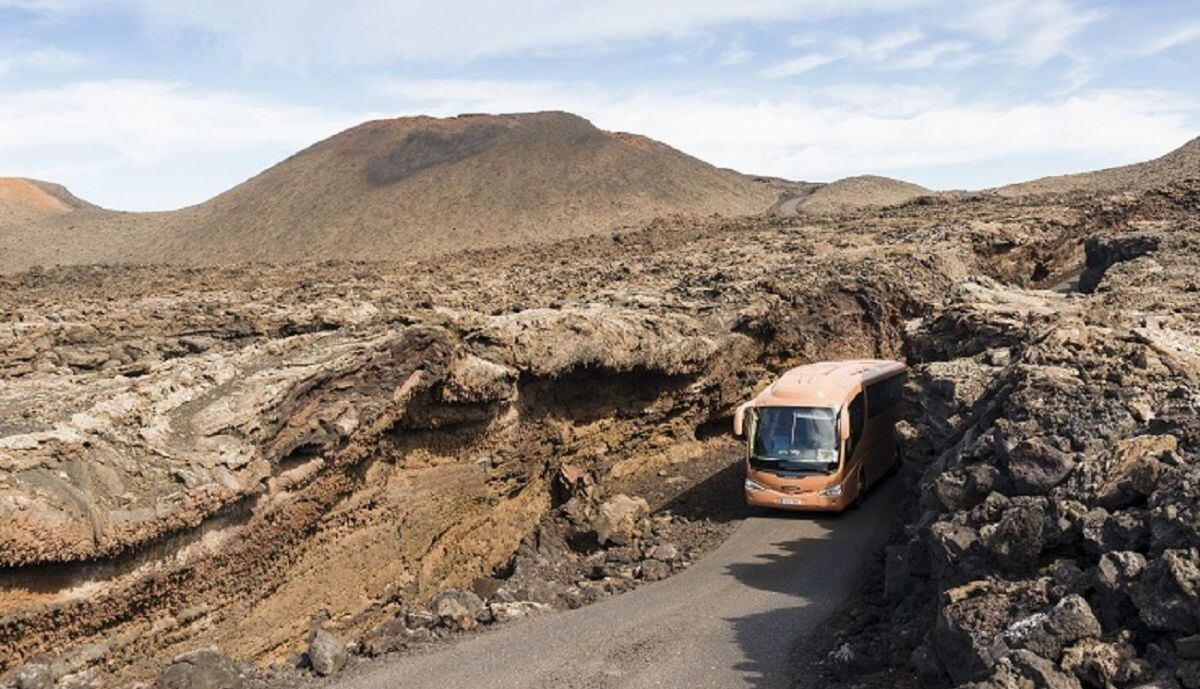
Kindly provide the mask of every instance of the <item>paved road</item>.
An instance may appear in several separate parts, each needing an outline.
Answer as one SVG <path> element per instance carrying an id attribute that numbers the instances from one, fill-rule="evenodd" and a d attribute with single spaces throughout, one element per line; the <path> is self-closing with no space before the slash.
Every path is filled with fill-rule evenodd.
<path id="1" fill-rule="evenodd" d="M 725 689 L 790 687 L 789 654 L 796 636 L 819 630 L 830 613 L 851 593 L 874 547 L 883 541 L 898 504 L 899 482 L 891 479 L 870 495 L 862 509 L 832 518 L 766 514 L 746 519 L 727 541 L 681 574 L 584 608 L 525 620 L 430 651 L 382 662 L 338 681 L 337 689 L 487 689 L 709 687 Z"/>

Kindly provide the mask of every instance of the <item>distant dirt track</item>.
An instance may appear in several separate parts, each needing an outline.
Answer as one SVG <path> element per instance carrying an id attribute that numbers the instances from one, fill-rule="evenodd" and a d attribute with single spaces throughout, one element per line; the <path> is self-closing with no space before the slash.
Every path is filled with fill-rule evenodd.
<path id="1" fill-rule="evenodd" d="M 872 552 L 886 537 L 900 494 L 899 481 L 891 478 L 871 494 L 862 509 L 834 517 L 763 513 L 745 520 L 728 540 L 689 569 L 669 579 L 575 610 L 517 622 L 457 643 L 373 664 L 338 678 L 331 686 L 341 689 L 375 689 L 388 687 L 453 689 L 623 688 L 666 687 L 771 688 L 793 686 L 790 657 L 797 637 L 819 630 L 822 624 L 852 592 Z"/>

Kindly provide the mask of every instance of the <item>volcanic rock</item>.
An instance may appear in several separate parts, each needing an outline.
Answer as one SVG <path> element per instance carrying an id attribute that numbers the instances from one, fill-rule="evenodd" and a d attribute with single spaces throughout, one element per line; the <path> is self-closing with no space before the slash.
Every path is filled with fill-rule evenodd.
<path id="1" fill-rule="evenodd" d="M 42 662 L 30 662 L 14 668 L 0 676 L 0 686 L 13 689 L 53 689 L 55 682 L 54 674 L 49 664 Z"/>
<path id="2" fill-rule="evenodd" d="M 638 521 L 649 512 L 649 506 L 643 498 L 620 494 L 612 497 L 600 505 L 593 523 L 593 527 L 598 541 L 602 544 L 624 545 L 629 543 L 637 528 Z"/>
<path id="3" fill-rule="evenodd" d="M 306 653 L 309 663 L 315 673 L 321 676 L 327 676 L 337 673 L 346 664 L 348 657 L 344 643 L 325 629 L 318 628 L 313 631 Z"/>
<path id="4" fill-rule="evenodd" d="M 155 687 L 162 689 L 241 689 L 245 683 L 244 678 L 235 664 L 227 655 L 213 649 L 202 649 L 177 656 L 174 660 L 159 672 Z"/>

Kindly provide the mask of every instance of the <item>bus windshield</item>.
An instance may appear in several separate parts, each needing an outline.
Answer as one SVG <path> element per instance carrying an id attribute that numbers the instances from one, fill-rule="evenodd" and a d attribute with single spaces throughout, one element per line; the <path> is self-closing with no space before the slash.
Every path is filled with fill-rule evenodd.
<path id="1" fill-rule="evenodd" d="M 826 473 L 836 470 L 838 461 L 837 409 L 821 407 L 761 407 L 756 410 L 757 414 L 751 450 L 751 461 L 756 467 L 780 469 L 794 471 L 812 471 Z"/>

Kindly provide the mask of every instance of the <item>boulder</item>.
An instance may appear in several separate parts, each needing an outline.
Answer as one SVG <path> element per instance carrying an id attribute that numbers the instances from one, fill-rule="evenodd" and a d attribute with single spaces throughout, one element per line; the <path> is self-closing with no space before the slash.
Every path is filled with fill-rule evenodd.
<path id="1" fill-rule="evenodd" d="M 428 640 L 431 636 L 430 630 L 424 626 L 410 628 L 403 619 L 395 618 L 384 622 L 373 629 L 364 636 L 361 646 L 364 653 L 370 656 L 376 656 L 402 649 L 414 643 Z"/>
<path id="2" fill-rule="evenodd" d="M 1005 658 L 1010 662 L 1012 667 L 1019 675 L 1032 683 L 1034 689 L 1080 689 L 1081 685 L 1074 675 L 1063 672 L 1052 662 L 1028 650 L 1015 650 Z"/>
<path id="3" fill-rule="evenodd" d="M 1190 659 L 1200 659 L 1200 634 L 1185 636 L 1176 639 L 1175 644 L 1176 652 L 1180 657 Z"/>
<path id="4" fill-rule="evenodd" d="M 245 679 L 232 659 L 227 655 L 215 649 L 202 649 L 177 656 L 159 672 L 156 683 L 157 689 L 241 689 L 245 684 Z"/>
<path id="5" fill-rule="evenodd" d="M 491 597 L 504 587 L 505 583 L 503 580 L 492 577 L 479 577 L 472 582 L 471 591 L 481 599 L 485 600 Z"/>
<path id="6" fill-rule="evenodd" d="M 978 546 L 980 539 L 980 534 L 973 528 L 964 524 L 953 521 L 940 521 L 933 524 L 929 530 L 930 542 L 930 557 L 933 564 L 944 570 L 953 567 L 969 555 Z"/>
<path id="7" fill-rule="evenodd" d="M 1176 677 L 1184 689 L 1200 689 L 1200 660 L 1180 660 L 1176 667 Z"/>
<path id="8" fill-rule="evenodd" d="M 478 611 L 474 611 L 462 603 L 459 597 L 447 595 L 442 595 L 434 599 L 430 606 L 439 626 L 449 629 L 459 631 L 474 628 Z"/>
<path id="9" fill-rule="evenodd" d="M 505 623 L 554 610 L 551 606 L 531 601 L 517 601 L 504 603 L 490 603 L 488 608 L 494 621 L 498 623 Z"/>
<path id="10" fill-rule="evenodd" d="M 469 612 L 473 615 L 477 615 L 484 607 L 484 602 L 482 598 L 473 591 L 462 589 L 448 589 L 435 595 L 431 601 L 430 608 L 432 611 L 440 601 L 447 599 L 453 599 L 465 608 Z"/>
<path id="11" fill-rule="evenodd" d="M 649 556 L 656 560 L 669 563 L 679 559 L 679 550 L 674 544 L 668 543 L 662 543 L 655 547 Z"/>
<path id="12" fill-rule="evenodd" d="M 980 536 L 985 546 L 991 553 L 1000 569 L 1012 572 L 1028 570 L 1035 566 L 1043 545 L 1043 526 L 1046 520 L 1046 509 L 1042 498 L 1014 498 L 996 524 L 987 524 L 980 528 Z"/>
<path id="13" fill-rule="evenodd" d="M 1079 595 L 1073 594 L 1065 597 L 1050 609 L 1019 620 L 1008 627 L 1003 634 L 1004 641 L 1011 648 L 1029 650 L 1042 657 L 1057 661 L 1065 648 L 1080 640 L 1100 637 L 1102 630 L 1088 603 Z"/>
<path id="14" fill-rule="evenodd" d="M 55 686 L 58 689 L 93 689 L 102 686 L 100 676 L 97 670 L 90 668 L 61 676 Z"/>
<path id="15" fill-rule="evenodd" d="M 669 564 L 655 559 L 649 559 L 642 562 L 639 568 L 639 573 L 642 579 L 652 582 L 667 578 L 670 574 L 671 569 Z"/>
<path id="16" fill-rule="evenodd" d="M 0 676 L 0 687 L 16 689 L 54 689 L 54 675 L 49 664 L 41 661 L 34 661 L 16 667 Z"/>
<path id="17" fill-rule="evenodd" d="M 437 624 L 437 618 L 433 613 L 427 610 L 414 610 L 404 614 L 404 624 L 408 629 L 431 628 Z"/>
<path id="18" fill-rule="evenodd" d="M 1095 573 L 1095 584 L 1098 591 L 1105 594 L 1125 594 L 1130 590 L 1130 586 L 1140 577 L 1146 566 L 1146 560 L 1144 556 L 1134 551 L 1112 551 L 1102 555 L 1097 565 Z"/>
<path id="19" fill-rule="evenodd" d="M 1125 654 L 1115 645 L 1092 639 L 1086 639 L 1075 644 L 1064 651 L 1060 664 L 1064 671 L 1074 674 L 1084 685 L 1097 689 L 1103 689 L 1113 685 L 1123 663 L 1126 659 Z"/>
<path id="20" fill-rule="evenodd" d="M 344 643 L 325 629 L 317 628 L 311 634 L 306 654 L 310 665 L 315 673 L 321 676 L 328 676 L 340 671 L 347 661 L 348 655 Z"/>
<path id="21" fill-rule="evenodd" d="M 578 498 L 579 500 L 571 511 L 575 513 L 580 513 L 582 508 L 592 497 L 595 491 L 595 481 L 590 472 L 586 467 L 576 464 L 566 463 L 559 467 L 553 486 L 553 490 L 558 503 L 568 503 L 573 499 Z"/>
<path id="22" fill-rule="evenodd" d="M 593 522 L 593 526 L 598 542 L 602 545 L 608 544 L 623 545 L 628 544 L 637 530 L 638 521 L 649 512 L 648 503 L 642 498 L 619 494 L 606 501 L 600 506 Z"/>
<path id="23" fill-rule="evenodd" d="M 1096 610 L 1104 629 L 1114 629 L 1120 627 L 1124 621 L 1137 615 L 1133 603 L 1128 594 L 1146 566 L 1146 558 L 1137 552 L 1129 551 L 1105 552 L 1092 572 L 1093 600 L 1096 600 Z"/>
<path id="24" fill-rule="evenodd" d="M 984 679 L 988 676 L 996 662 L 997 651 L 1004 651 L 996 646 L 996 636 L 1008 605 L 1007 595 L 985 589 L 982 594 L 951 601 L 943 605 L 929 639 L 929 648 L 955 684 Z M 960 588 L 965 589 L 979 583 L 979 581 Z"/>
<path id="25" fill-rule="evenodd" d="M 1195 549 L 1187 550 L 1169 550 L 1148 564 L 1135 585 L 1131 587 L 1130 594 L 1143 622 L 1152 629 L 1189 634 L 1200 632 L 1200 556 Z"/>
<path id="26" fill-rule="evenodd" d="M 1015 491 L 1020 494 L 1031 495 L 1043 495 L 1063 480 L 1075 466 L 1075 459 L 1070 455 L 1037 438 L 1019 441 L 1015 446 L 1002 453 L 1001 462 L 1006 469 Z M 998 448 L 1004 448 L 1004 444 L 999 444 Z"/>
<path id="27" fill-rule="evenodd" d="M 1117 550 L 1127 550 L 1137 547 L 1144 542 L 1146 534 L 1144 514 L 1138 511 L 1130 509 L 1109 512 L 1098 506 L 1084 514 L 1080 521 L 1080 529 L 1085 548 L 1096 553 L 1104 553 Z"/>
<path id="28" fill-rule="evenodd" d="M 1105 481 L 1098 490 L 1098 504 L 1111 510 L 1145 498 L 1153 492 L 1166 466 L 1159 458 L 1178 449 L 1178 439 L 1170 434 L 1140 436 L 1123 441 L 1116 450 L 1107 468 Z"/>

